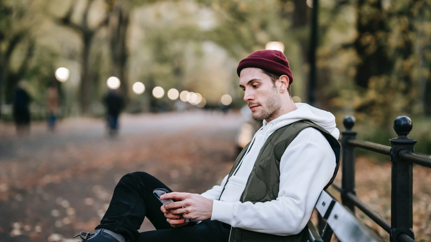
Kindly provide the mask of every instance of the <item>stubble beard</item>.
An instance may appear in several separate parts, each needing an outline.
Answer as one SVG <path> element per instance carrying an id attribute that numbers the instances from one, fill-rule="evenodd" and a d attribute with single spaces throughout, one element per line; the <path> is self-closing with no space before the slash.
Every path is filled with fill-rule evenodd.
<path id="1" fill-rule="evenodd" d="M 254 119 L 260 121 L 270 119 L 275 116 L 278 115 L 278 110 L 280 109 L 281 105 L 281 99 L 277 92 L 276 88 L 274 88 L 274 92 L 273 95 L 270 95 L 266 102 L 259 106 L 263 109 L 262 110 L 261 112 L 253 112 L 252 115 Z"/>

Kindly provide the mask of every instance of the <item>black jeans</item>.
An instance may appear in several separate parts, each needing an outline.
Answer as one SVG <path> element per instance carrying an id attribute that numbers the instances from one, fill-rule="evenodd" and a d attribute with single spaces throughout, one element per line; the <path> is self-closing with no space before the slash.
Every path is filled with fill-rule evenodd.
<path id="1" fill-rule="evenodd" d="M 162 204 L 152 193 L 154 189 L 161 188 L 170 189 L 156 178 L 144 172 L 137 172 L 124 175 L 115 188 L 113 196 L 109 207 L 97 229 L 101 228 L 105 228 L 122 235 L 126 238 L 126 241 L 147 242 L 155 242 L 174 241 L 179 242 L 183 241 L 194 242 L 204 242 L 209 241 L 220 242 L 224 242 L 228 241 L 230 226 L 221 222 L 208 220 L 203 221 L 199 224 L 190 224 L 182 227 L 176 228 L 171 227 L 164 215 L 160 210 Z M 137 232 L 146 216 L 157 230 L 139 233 Z"/>

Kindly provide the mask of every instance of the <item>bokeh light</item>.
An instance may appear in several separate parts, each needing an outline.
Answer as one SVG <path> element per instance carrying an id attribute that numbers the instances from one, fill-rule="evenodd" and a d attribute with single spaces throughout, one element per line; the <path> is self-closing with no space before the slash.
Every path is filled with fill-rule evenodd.
<path id="1" fill-rule="evenodd" d="M 268 42 L 266 45 L 265 49 L 268 50 L 277 50 L 283 52 L 284 52 L 284 48 L 285 48 L 283 43 L 282 42 L 272 41 L 273 42 Z"/>
<path id="2" fill-rule="evenodd" d="M 221 98 L 221 102 L 223 105 L 227 105 L 226 106 L 231 104 L 232 102 L 232 97 L 228 94 L 224 94 Z"/>
<path id="3" fill-rule="evenodd" d="M 55 76 L 58 81 L 63 82 L 67 81 L 67 80 L 69 77 L 70 73 L 69 69 L 68 69 L 64 67 L 62 67 L 58 68 L 55 72 Z"/>
<path id="4" fill-rule="evenodd" d="M 180 93 L 180 98 L 183 102 L 187 102 L 187 97 L 189 93 L 189 92 L 185 90 Z"/>
<path id="5" fill-rule="evenodd" d="M 206 101 L 203 97 L 202 99 L 196 106 L 200 108 L 202 108 L 206 105 Z"/>
<path id="6" fill-rule="evenodd" d="M 179 91 L 177 89 L 173 88 L 172 88 L 168 91 L 167 95 L 169 99 L 174 100 L 178 99 L 179 95 Z"/>
<path id="7" fill-rule="evenodd" d="M 201 102 L 203 98 L 201 94 L 197 93 L 196 92 L 197 98 L 195 103 L 196 105 L 200 103 L 201 103 Z"/>
<path id="8" fill-rule="evenodd" d="M 196 93 L 192 92 L 188 93 L 190 94 L 188 100 L 188 102 L 194 105 L 195 103 L 196 105 L 197 97 Z"/>
<path id="9" fill-rule="evenodd" d="M 293 103 L 300 103 L 302 101 L 300 97 L 299 96 L 295 96 L 293 98 L 292 96 L 292 100 L 295 102 Z"/>
<path id="10" fill-rule="evenodd" d="M 117 77 L 111 76 L 113 77 L 109 77 L 107 81 L 107 84 L 109 88 L 114 89 L 118 89 L 120 86 L 120 81 Z"/>
<path id="11" fill-rule="evenodd" d="M 188 92 L 186 96 L 186 101 L 189 102 L 190 102 L 192 94 L 194 93 L 192 92 Z"/>
<path id="12" fill-rule="evenodd" d="M 159 86 L 157 86 L 153 89 L 152 93 L 154 97 L 159 99 L 163 97 L 164 96 L 164 92 L 165 92 L 163 88 Z"/>
<path id="13" fill-rule="evenodd" d="M 142 94 L 145 90 L 145 85 L 141 82 L 136 82 L 134 83 L 132 88 L 135 93 L 138 94 Z"/>

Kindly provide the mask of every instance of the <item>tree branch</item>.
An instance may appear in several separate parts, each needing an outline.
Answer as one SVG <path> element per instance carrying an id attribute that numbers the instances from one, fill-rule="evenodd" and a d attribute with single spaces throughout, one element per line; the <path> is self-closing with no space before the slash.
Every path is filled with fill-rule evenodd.
<path id="1" fill-rule="evenodd" d="M 24 76 L 23 75 L 28 68 L 31 58 L 33 55 L 35 47 L 35 43 L 34 40 L 30 40 L 28 45 L 26 54 L 24 59 L 18 71 L 18 75 Z"/>
<path id="2" fill-rule="evenodd" d="M 73 11 L 73 4 L 71 4 L 69 9 L 66 14 L 66 15 L 61 18 L 55 18 L 55 21 L 61 25 L 68 27 L 82 34 L 85 30 L 80 26 L 72 22 L 71 19 Z"/>
<path id="3" fill-rule="evenodd" d="M 5 54 L 5 58 L 6 62 L 8 62 L 10 57 L 12 54 L 15 48 L 21 41 L 24 37 L 25 37 L 26 33 L 25 31 L 21 31 L 19 32 L 13 36 L 9 43 L 9 45 Z"/>

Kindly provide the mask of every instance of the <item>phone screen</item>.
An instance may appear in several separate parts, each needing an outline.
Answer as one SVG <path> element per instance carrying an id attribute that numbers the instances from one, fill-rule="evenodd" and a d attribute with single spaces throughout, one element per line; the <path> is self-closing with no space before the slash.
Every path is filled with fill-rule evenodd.
<path id="1" fill-rule="evenodd" d="M 160 202 L 164 205 L 168 204 L 175 201 L 171 200 L 173 199 L 164 199 L 164 200 L 160 198 L 162 195 L 169 192 L 168 190 L 160 188 L 153 190 L 153 193 Z"/>

